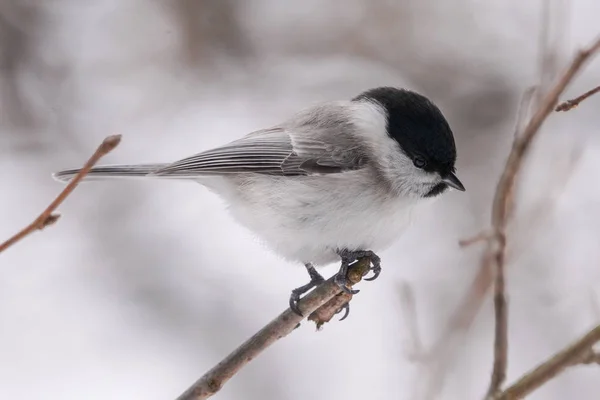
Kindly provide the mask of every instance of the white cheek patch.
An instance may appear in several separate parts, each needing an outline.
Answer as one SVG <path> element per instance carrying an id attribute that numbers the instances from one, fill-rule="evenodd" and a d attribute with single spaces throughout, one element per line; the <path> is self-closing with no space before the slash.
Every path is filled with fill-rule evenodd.
<path id="1" fill-rule="evenodd" d="M 387 130 L 387 118 L 385 110 L 377 104 L 369 101 L 364 102 L 357 102 L 350 105 L 351 114 L 354 124 L 362 131 L 368 133 L 373 140 L 388 139 Z"/>
<path id="2" fill-rule="evenodd" d="M 420 197 L 428 193 L 433 186 L 440 182 L 440 174 L 427 172 L 422 169 L 416 167 L 413 162 L 400 148 L 397 142 L 391 138 L 386 137 L 380 148 L 387 155 L 381 165 L 384 174 L 396 190 L 402 193 L 416 195 Z"/>
<path id="3" fill-rule="evenodd" d="M 404 191 L 421 195 L 428 192 L 435 184 L 439 183 L 440 179 L 439 174 L 427 172 L 414 166 L 414 164 L 412 160 L 398 149 L 393 155 L 388 166 L 388 175 L 395 177 L 396 184 Z"/>
<path id="4" fill-rule="evenodd" d="M 436 184 L 440 182 L 441 178 L 439 174 L 434 172 L 427 172 L 421 169 L 419 169 L 415 167 L 415 174 L 418 175 L 418 180 L 424 184 L 428 184 L 432 185 Z"/>
<path id="5" fill-rule="evenodd" d="M 379 163 L 384 176 L 396 191 L 407 194 L 422 196 L 427 193 L 436 184 L 440 182 L 440 176 L 436 173 L 429 173 L 414 166 L 413 162 L 400 148 L 399 144 L 387 134 L 387 118 L 385 110 L 379 104 L 368 102 L 357 102 L 352 108 L 352 115 L 354 122 L 366 135 L 365 140 L 367 145 L 371 148 L 373 152 L 380 156 Z"/>

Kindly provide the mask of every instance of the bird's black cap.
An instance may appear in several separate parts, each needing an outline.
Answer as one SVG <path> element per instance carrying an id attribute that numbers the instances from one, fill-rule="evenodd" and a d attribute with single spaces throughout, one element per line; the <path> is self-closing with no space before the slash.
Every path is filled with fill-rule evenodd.
<path id="1" fill-rule="evenodd" d="M 437 106 L 424 96 L 409 90 L 390 87 L 379 87 L 364 92 L 357 96 L 354 101 L 364 100 L 376 102 L 382 106 L 387 112 L 387 131 L 390 136 L 399 143 L 402 150 L 416 163 L 423 163 L 423 170 L 430 172 L 437 172 L 443 177 L 452 175 L 455 169 L 456 153 L 456 147 L 452 131 L 447 121 Z"/>

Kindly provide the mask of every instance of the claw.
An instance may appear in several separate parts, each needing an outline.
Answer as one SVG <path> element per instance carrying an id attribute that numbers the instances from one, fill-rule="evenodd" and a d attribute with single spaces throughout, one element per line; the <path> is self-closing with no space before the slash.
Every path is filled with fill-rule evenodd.
<path id="1" fill-rule="evenodd" d="M 372 281 L 378 278 L 382 270 L 381 265 L 381 261 L 380 257 L 376 255 L 373 251 L 367 250 L 359 250 L 355 251 L 343 250 L 338 253 L 342 259 L 342 265 L 344 262 L 349 263 L 360 258 L 367 257 L 370 259 L 372 266 L 373 276 L 368 278 L 363 279 L 367 281 Z"/>
<path id="2" fill-rule="evenodd" d="M 347 293 L 352 295 L 356 294 L 360 291 L 358 290 L 352 289 L 348 287 L 348 282 L 345 273 L 343 275 L 338 272 L 334 279 L 334 282 L 339 286 L 341 290 Z"/>
<path id="3" fill-rule="evenodd" d="M 371 251 L 369 255 L 368 256 L 370 257 L 372 265 L 373 265 L 371 269 L 373 272 L 373 276 L 365 279 L 365 280 L 370 281 L 377 279 L 380 274 L 382 270 L 381 265 L 381 261 L 380 257 L 379 257 Z"/>
<path id="4" fill-rule="evenodd" d="M 349 264 L 354 261 L 352 254 L 346 250 L 338 252 L 341 258 L 341 265 L 339 270 L 334 279 L 334 281 L 340 288 L 344 292 L 350 294 L 356 294 L 360 291 L 354 290 L 348 287 L 347 272 L 348 272 Z"/>
<path id="5" fill-rule="evenodd" d="M 372 276 L 368 278 L 362 278 L 366 281 L 372 281 L 376 279 L 377 279 L 381 272 L 381 267 L 379 266 L 375 266 L 371 269 L 373 272 L 373 276 Z"/>
<path id="6" fill-rule="evenodd" d="M 348 317 L 350 310 L 349 303 L 347 302 L 338 309 L 335 314 L 338 314 L 344 311 L 344 315 L 339 319 L 339 321 L 343 321 L 344 320 Z"/>

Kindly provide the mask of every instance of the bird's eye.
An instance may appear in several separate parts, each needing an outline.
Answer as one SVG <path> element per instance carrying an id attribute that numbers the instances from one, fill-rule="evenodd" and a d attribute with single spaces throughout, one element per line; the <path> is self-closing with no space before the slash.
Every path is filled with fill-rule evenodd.
<path id="1" fill-rule="evenodd" d="M 426 160 L 422 157 L 420 156 L 416 156 L 413 161 L 414 165 L 418 168 L 423 169 L 427 164 Z"/>

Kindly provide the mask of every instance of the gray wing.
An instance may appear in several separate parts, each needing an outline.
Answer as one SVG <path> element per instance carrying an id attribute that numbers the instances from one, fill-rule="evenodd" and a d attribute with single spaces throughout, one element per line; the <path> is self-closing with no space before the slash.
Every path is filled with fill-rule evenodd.
<path id="1" fill-rule="evenodd" d="M 351 140 L 342 132 L 328 132 L 323 128 L 324 132 L 313 132 L 309 135 L 290 131 L 290 128 L 277 127 L 270 129 L 258 131 L 223 146 L 200 153 L 169 165 L 154 172 L 154 175 L 186 176 L 252 173 L 286 176 L 300 176 L 305 175 L 338 173 L 363 167 L 366 161 L 359 145 Z"/>

